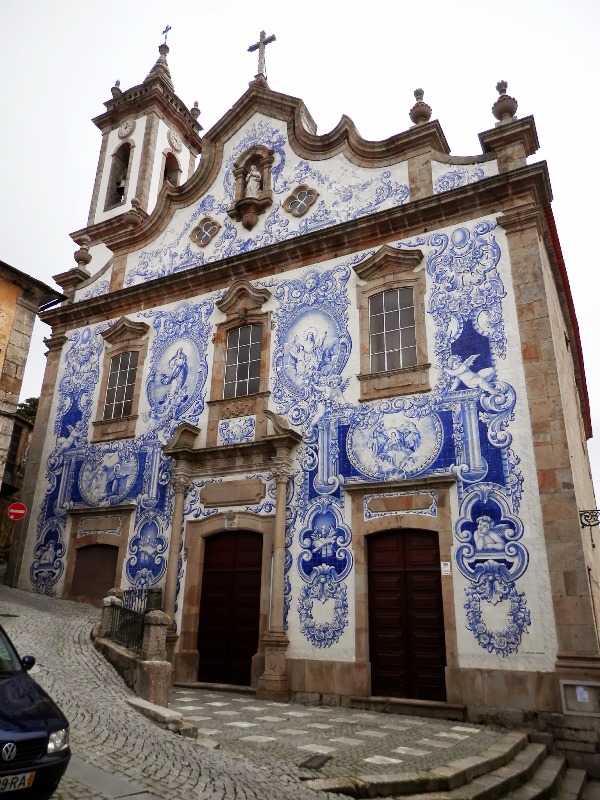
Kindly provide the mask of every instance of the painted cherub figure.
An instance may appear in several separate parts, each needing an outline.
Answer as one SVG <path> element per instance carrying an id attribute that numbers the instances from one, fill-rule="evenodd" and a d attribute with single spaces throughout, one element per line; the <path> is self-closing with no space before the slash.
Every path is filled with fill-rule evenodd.
<path id="1" fill-rule="evenodd" d="M 452 383 L 450 387 L 450 391 L 456 391 L 461 383 L 470 389 L 479 388 L 485 392 L 491 394 L 495 394 L 496 390 L 491 382 L 495 376 L 495 371 L 493 367 L 485 368 L 476 372 L 471 369 L 472 364 L 479 357 L 477 353 L 470 356 L 463 361 L 458 355 L 453 355 L 449 356 L 445 370 L 453 379 Z"/>
<path id="2" fill-rule="evenodd" d="M 486 515 L 482 515 L 477 520 L 477 527 L 473 534 L 476 550 L 481 551 L 495 550 L 500 551 L 504 551 L 506 543 L 505 538 L 506 531 L 510 528 L 505 524 L 494 524 L 492 518 Z"/>

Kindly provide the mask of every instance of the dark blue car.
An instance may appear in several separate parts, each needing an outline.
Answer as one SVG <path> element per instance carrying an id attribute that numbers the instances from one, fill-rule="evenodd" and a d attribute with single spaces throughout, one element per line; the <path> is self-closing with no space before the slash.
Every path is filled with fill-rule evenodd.
<path id="1" fill-rule="evenodd" d="M 27 673 L 33 666 L 36 660 L 31 656 L 19 657 L 7 634 L 0 625 L 0 797 L 46 799 L 53 795 L 68 765 L 70 758 L 68 722 L 58 707 L 44 691 Z"/>

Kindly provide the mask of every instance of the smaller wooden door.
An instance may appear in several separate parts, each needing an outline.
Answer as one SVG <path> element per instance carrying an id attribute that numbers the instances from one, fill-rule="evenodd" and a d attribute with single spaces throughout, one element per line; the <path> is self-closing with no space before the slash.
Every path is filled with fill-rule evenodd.
<path id="1" fill-rule="evenodd" d="M 102 544 L 96 544 L 80 548 L 76 552 L 74 571 L 71 585 L 70 596 L 79 600 L 101 606 L 103 598 L 107 596 L 109 590 L 117 585 L 115 581 L 119 549 L 114 546 Z"/>
<path id="2" fill-rule="evenodd" d="M 262 553 L 262 536 L 256 532 L 223 532 L 206 539 L 200 608 L 198 640 L 199 662 L 198 681 L 246 686 L 250 685 L 252 658 L 258 650 Z"/>
<path id="3" fill-rule="evenodd" d="M 369 595 L 370 657 L 373 695 L 432 700 L 445 700 L 445 642 L 438 537 L 436 533 L 417 531 L 392 531 L 367 537 Z"/>

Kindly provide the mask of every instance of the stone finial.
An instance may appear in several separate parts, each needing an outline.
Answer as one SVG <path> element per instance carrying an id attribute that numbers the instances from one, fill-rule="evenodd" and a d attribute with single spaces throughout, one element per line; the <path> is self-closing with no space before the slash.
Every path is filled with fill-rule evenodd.
<path id="1" fill-rule="evenodd" d="M 170 50 L 166 42 L 159 45 L 159 57 L 147 76 L 144 81 L 144 83 L 149 82 L 158 77 L 160 77 L 170 90 L 174 92 L 174 88 L 169 69 L 166 57 Z"/>
<path id="2" fill-rule="evenodd" d="M 506 94 L 507 82 L 502 80 L 497 83 L 496 88 L 500 95 L 492 107 L 493 116 L 498 120 L 498 124 L 505 124 L 514 120 L 516 111 L 518 107 L 518 103 L 516 99 Z"/>
<path id="3" fill-rule="evenodd" d="M 409 114 L 412 121 L 415 125 L 424 124 L 430 120 L 432 113 L 432 109 L 428 104 L 423 101 L 424 93 L 423 89 L 418 89 L 414 90 L 414 95 L 417 101 L 414 106 L 410 109 Z"/>
<path id="4" fill-rule="evenodd" d="M 85 234 L 80 240 L 80 247 L 74 254 L 74 258 L 79 268 L 84 269 L 91 262 L 92 258 L 89 252 L 89 247 L 91 243 L 91 238 Z"/>
<path id="5" fill-rule="evenodd" d="M 111 89 L 111 93 L 113 98 L 115 99 L 119 97 L 123 94 L 121 89 L 120 88 L 120 80 L 116 79 L 115 84 Z"/>
<path id="6" fill-rule="evenodd" d="M 201 112 L 199 108 L 199 106 L 198 101 L 195 101 L 193 106 L 190 110 L 190 112 L 194 117 L 197 120 Z"/>
<path id="7" fill-rule="evenodd" d="M 144 216 L 140 213 L 141 203 L 138 198 L 134 197 L 131 202 L 131 208 L 123 216 L 124 221 L 132 228 L 140 225 L 144 220 Z"/>

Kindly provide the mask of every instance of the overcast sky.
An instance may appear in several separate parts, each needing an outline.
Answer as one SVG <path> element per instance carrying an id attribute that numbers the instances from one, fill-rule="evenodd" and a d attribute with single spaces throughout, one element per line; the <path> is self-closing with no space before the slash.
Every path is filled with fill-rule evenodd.
<path id="1" fill-rule="evenodd" d="M 168 61 L 177 94 L 189 107 L 198 99 L 202 113 L 199 121 L 207 131 L 243 93 L 256 72 L 257 56 L 246 51 L 263 29 L 278 40 L 267 47 L 268 80 L 272 89 L 303 98 L 322 135 L 333 128 L 343 113 L 351 117 L 364 138 L 382 139 L 408 128 L 414 89 L 421 86 L 443 128 L 453 155 L 480 154 L 478 133 L 494 126 L 491 111 L 498 79 L 508 80 L 508 92 L 519 101 L 518 117 L 534 114 L 541 148 L 530 161 L 547 159 L 555 199 L 553 207 L 580 325 L 596 440 L 589 443 L 596 483 L 600 490 L 600 373 L 597 368 L 600 339 L 600 280 L 596 253 L 598 168 L 600 3 L 595 0 L 505 0 L 499 4 L 475 0 L 423 0 L 419 3 L 380 0 L 358 3 L 324 0 L 201 3 L 188 0 L 84 0 L 1 0 L 3 36 L 0 60 L 2 79 L 1 240 L 0 259 L 54 286 L 51 276 L 72 268 L 75 246 L 68 234 L 86 224 L 102 136 L 89 119 L 101 113 L 117 77 L 123 90 L 141 82 L 156 60 L 164 26 L 170 25 Z M 23 388 L 23 397 L 39 395 L 45 362 L 42 339 L 50 329 L 37 322 Z"/>

